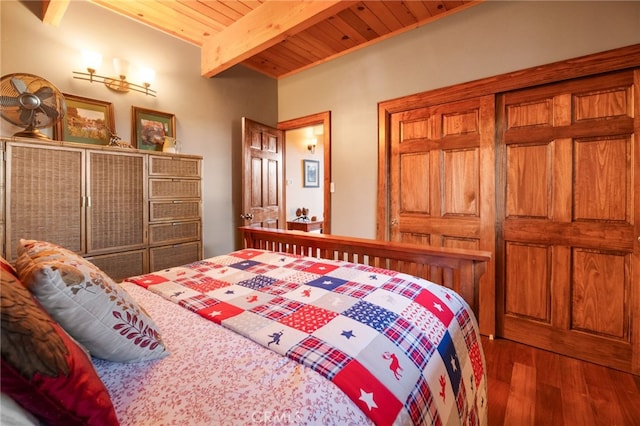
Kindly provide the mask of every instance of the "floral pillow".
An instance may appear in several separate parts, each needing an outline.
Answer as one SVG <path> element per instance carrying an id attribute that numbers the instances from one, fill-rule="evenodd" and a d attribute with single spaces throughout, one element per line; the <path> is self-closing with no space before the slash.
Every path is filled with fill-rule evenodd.
<path id="1" fill-rule="evenodd" d="M 88 355 L 46 312 L 17 278 L 1 265 L 5 260 L 0 258 L 1 311 L 1 387 L 3 402 L 2 422 L 7 421 L 5 401 L 13 401 L 46 424 L 85 425 L 117 425 L 118 421 L 107 390 L 97 374 Z"/>
<path id="2" fill-rule="evenodd" d="M 17 249 L 19 256 L 15 266 L 20 278 L 54 319 L 95 357 L 118 362 L 133 362 L 157 359 L 166 356 L 168 352 L 162 340 L 157 326 L 147 313 L 128 293 L 95 265 L 73 252 L 51 243 L 32 240 L 21 240 Z"/>

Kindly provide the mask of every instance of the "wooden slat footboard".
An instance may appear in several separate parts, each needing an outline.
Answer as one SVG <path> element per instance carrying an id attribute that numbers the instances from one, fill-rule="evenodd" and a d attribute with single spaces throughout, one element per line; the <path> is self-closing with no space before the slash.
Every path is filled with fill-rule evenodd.
<path id="1" fill-rule="evenodd" d="M 478 317 L 479 313 L 478 299 L 479 281 L 491 256 L 490 252 L 483 251 L 423 246 L 385 241 L 292 231 L 252 227 L 240 227 L 246 248 L 257 248 L 272 251 L 291 253 L 320 258 L 346 261 L 394 270 L 423 278 L 452 289 L 462 296 Z"/>

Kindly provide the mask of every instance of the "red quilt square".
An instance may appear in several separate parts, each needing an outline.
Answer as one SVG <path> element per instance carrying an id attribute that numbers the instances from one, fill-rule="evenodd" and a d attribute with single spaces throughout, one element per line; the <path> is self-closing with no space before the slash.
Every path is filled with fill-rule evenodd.
<path id="1" fill-rule="evenodd" d="M 158 284 L 170 281 L 163 276 L 151 274 L 141 276 L 127 279 L 126 281 L 134 283 L 140 286 L 148 289 L 149 286 Z"/>
<path id="2" fill-rule="evenodd" d="M 320 275 L 325 275 L 339 268 L 339 266 L 321 262 L 317 262 L 304 269 L 305 273 L 306 272 L 314 273 Z"/>
<path id="3" fill-rule="evenodd" d="M 233 317 L 245 311 L 240 308 L 230 304 L 224 302 L 220 302 L 220 303 L 202 310 L 198 311 L 199 314 L 206 318 L 210 319 L 219 324 L 224 320 L 228 318 Z"/>
<path id="4" fill-rule="evenodd" d="M 283 319 L 279 322 L 286 325 L 309 334 L 313 333 L 316 330 L 326 324 L 338 315 L 337 313 L 309 305 L 305 305 L 305 306 Z"/>
<path id="5" fill-rule="evenodd" d="M 353 360 L 335 376 L 333 380 L 361 409 L 377 425 L 392 425 L 398 414 L 402 408 L 402 403 L 377 379 L 363 366 L 357 360 Z"/>
<path id="6" fill-rule="evenodd" d="M 421 305 L 431 312 L 447 327 L 455 315 L 444 302 L 434 294 L 429 291 L 424 290 L 416 297 L 415 302 Z"/>
<path id="7" fill-rule="evenodd" d="M 233 256 L 238 258 L 247 259 L 251 259 L 261 254 L 263 254 L 263 252 L 254 250 L 246 249 L 240 251 L 232 253 Z"/>

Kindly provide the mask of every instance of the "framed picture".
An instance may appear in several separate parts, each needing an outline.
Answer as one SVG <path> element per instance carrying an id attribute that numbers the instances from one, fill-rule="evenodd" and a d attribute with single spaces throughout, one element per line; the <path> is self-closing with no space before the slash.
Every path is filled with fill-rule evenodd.
<path id="1" fill-rule="evenodd" d="M 73 142 L 101 145 L 108 145 L 110 141 L 111 136 L 115 134 L 115 126 L 113 106 L 110 102 L 101 101 L 68 94 L 63 94 L 67 108 L 64 118 L 58 122 L 54 128 L 54 139 Z"/>
<path id="2" fill-rule="evenodd" d="M 319 161 L 315 160 L 303 160 L 303 187 L 319 187 Z"/>
<path id="3" fill-rule="evenodd" d="M 132 106 L 132 145 L 137 148 L 143 150 L 162 151 L 164 142 L 164 137 L 167 136 L 175 138 L 175 115 L 168 113 Z"/>

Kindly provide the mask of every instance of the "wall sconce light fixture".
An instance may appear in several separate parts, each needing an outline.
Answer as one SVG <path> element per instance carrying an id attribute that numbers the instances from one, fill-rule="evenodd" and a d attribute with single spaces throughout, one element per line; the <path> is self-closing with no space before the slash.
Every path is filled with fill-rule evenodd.
<path id="1" fill-rule="evenodd" d="M 312 153 L 310 154 L 315 154 L 315 150 L 317 145 L 317 139 L 315 138 L 313 138 L 309 140 L 309 144 L 307 145 L 307 149 Z"/>
<path id="2" fill-rule="evenodd" d="M 150 68 L 140 66 L 139 75 L 142 85 L 127 81 L 127 75 L 129 71 L 129 65 L 128 61 L 118 58 L 113 58 L 113 63 L 115 71 L 118 77 L 108 77 L 97 74 L 97 69 L 101 66 L 102 58 L 100 54 L 93 52 L 83 52 L 83 57 L 87 72 L 73 71 L 74 78 L 91 82 L 103 83 L 108 88 L 115 91 L 125 93 L 130 91 L 134 91 L 155 97 L 157 92 L 149 87 L 155 78 L 155 71 Z"/>

